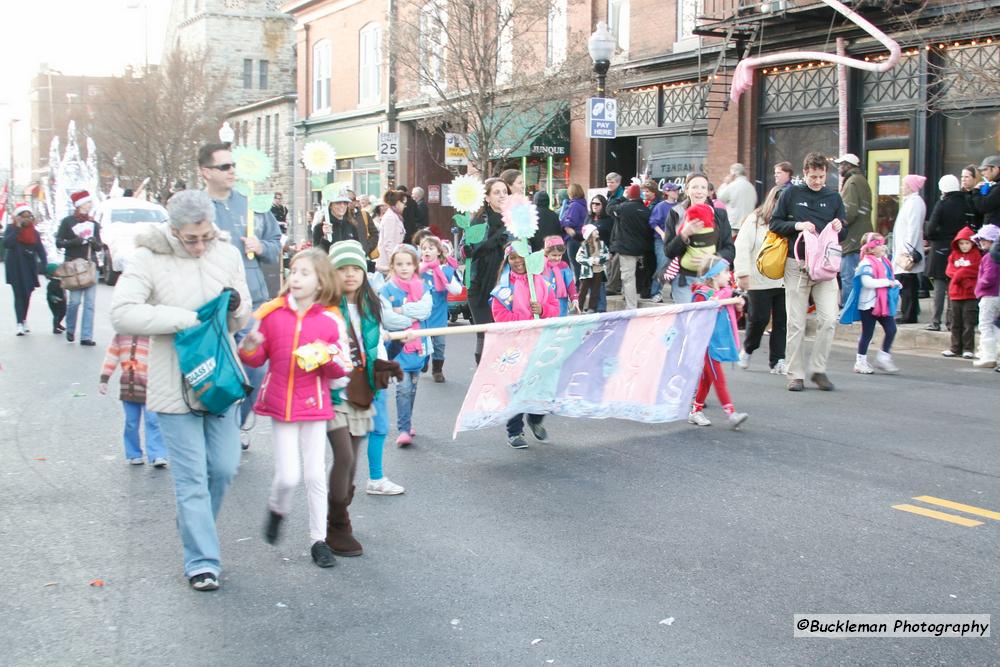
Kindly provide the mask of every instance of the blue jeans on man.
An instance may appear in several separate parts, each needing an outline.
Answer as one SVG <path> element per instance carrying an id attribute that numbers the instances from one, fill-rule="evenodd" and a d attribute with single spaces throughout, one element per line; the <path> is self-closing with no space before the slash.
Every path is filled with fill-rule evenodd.
<path id="1" fill-rule="evenodd" d="M 66 319 L 66 332 L 67 336 L 75 334 L 78 311 L 82 300 L 83 304 L 83 311 L 80 332 L 80 341 L 93 341 L 93 327 L 95 308 L 95 302 L 97 290 L 96 284 L 82 290 L 69 290 Z"/>
<path id="2" fill-rule="evenodd" d="M 840 272 L 841 288 L 841 295 L 840 306 L 842 307 L 847 301 L 853 289 L 853 282 L 855 274 L 860 258 L 860 252 L 842 254 Z"/>
<path id="3" fill-rule="evenodd" d="M 183 547 L 185 576 L 189 578 L 202 573 L 220 574 L 220 548 L 216 522 L 226 490 L 238 471 L 240 461 L 239 426 L 237 422 L 237 410 L 234 406 L 221 415 L 187 413 L 179 414 L 157 413 L 161 430 L 169 452 L 176 499 L 177 523 Z"/>
<path id="4" fill-rule="evenodd" d="M 122 401 L 125 414 L 124 435 L 124 442 L 126 459 L 141 459 L 143 455 L 140 434 L 142 421 L 145 420 L 145 441 L 147 458 L 151 462 L 157 459 L 167 458 L 167 452 L 156 413 L 146 411 L 144 403 L 128 401 Z"/>

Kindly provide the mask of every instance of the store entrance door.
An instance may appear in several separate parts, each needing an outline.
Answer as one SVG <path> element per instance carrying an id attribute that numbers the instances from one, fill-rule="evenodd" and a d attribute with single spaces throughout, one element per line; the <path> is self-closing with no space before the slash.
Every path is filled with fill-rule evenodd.
<path id="1" fill-rule="evenodd" d="M 874 230 L 887 237 L 891 234 L 900 205 L 902 180 L 909 172 L 909 149 L 891 149 L 889 150 L 871 150 L 867 151 L 868 180 L 872 193 L 872 209 L 874 213 Z"/>

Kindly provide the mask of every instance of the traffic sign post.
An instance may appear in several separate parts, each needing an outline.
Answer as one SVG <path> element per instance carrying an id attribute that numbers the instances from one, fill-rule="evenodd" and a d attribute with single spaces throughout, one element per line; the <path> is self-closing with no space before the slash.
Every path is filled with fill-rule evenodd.
<path id="1" fill-rule="evenodd" d="M 617 137 L 617 101 L 613 98 L 589 98 L 587 112 L 587 124 L 588 138 L 597 139 L 613 139 Z"/>

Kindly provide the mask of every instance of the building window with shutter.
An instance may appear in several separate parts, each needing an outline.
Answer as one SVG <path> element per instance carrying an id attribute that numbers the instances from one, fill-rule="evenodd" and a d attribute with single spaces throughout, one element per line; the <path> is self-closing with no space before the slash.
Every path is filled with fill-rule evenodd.
<path id="1" fill-rule="evenodd" d="M 329 41 L 323 40 L 314 45 L 312 51 L 312 113 L 330 112 L 331 61 L 331 47 Z"/>
<path id="2" fill-rule="evenodd" d="M 268 75 L 269 61 L 265 60 L 259 60 L 259 88 L 264 89 L 268 88 Z"/>
<path id="3" fill-rule="evenodd" d="M 379 25 L 372 23 L 362 28 L 359 34 L 359 106 L 379 104 L 381 96 L 380 68 L 381 30 Z"/>
<path id="4" fill-rule="evenodd" d="M 252 59 L 243 59 L 243 88 L 248 89 L 252 88 L 252 77 L 253 63 Z"/>

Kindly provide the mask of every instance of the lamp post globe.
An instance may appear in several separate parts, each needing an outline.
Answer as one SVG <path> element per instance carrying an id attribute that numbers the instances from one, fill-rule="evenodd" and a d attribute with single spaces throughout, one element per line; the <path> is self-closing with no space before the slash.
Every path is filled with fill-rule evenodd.
<path id="1" fill-rule="evenodd" d="M 222 143 L 231 144 L 235 137 L 235 133 L 228 121 L 225 121 L 219 130 L 218 134 L 219 138 Z"/>

